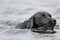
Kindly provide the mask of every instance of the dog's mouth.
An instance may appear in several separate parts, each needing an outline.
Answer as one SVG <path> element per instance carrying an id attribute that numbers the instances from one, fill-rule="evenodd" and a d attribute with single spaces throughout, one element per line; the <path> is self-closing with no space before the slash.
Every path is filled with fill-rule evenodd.
<path id="1" fill-rule="evenodd" d="M 34 32 L 43 33 L 56 33 L 56 31 L 54 31 L 54 26 L 56 25 L 56 21 L 53 21 L 49 22 L 49 25 L 45 24 L 46 25 L 41 25 L 41 26 L 37 28 L 34 28 L 30 29 Z"/>

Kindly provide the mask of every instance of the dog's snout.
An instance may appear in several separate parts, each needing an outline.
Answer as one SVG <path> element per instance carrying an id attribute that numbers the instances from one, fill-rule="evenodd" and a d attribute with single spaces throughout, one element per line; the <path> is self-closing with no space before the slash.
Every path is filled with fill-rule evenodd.
<path id="1" fill-rule="evenodd" d="M 53 23 L 55 26 L 56 24 L 56 20 L 54 18 Z"/>
<path id="2" fill-rule="evenodd" d="M 52 19 L 52 23 L 56 23 L 56 22 L 55 18 L 53 21 Z"/>
<path id="3" fill-rule="evenodd" d="M 51 19 L 50 22 L 50 24 L 55 25 L 56 25 L 56 20 L 55 19 Z"/>
<path id="4" fill-rule="evenodd" d="M 54 22 L 56 22 L 55 18 L 53 21 Z"/>

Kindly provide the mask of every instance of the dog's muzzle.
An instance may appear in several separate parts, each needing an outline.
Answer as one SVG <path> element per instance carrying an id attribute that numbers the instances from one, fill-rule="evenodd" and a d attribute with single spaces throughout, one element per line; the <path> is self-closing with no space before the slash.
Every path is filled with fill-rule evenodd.
<path id="1" fill-rule="evenodd" d="M 54 19 L 52 19 L 49 21 L 50 25 L 54 25 L 55 27 L 56 23 L 56 20 Z"/>
<path id="2" fill-rule="evenodd" d="M 56 20 L 52 18 L 49 22 L 49 25 L 48 25 L 51 29 L 52 30 L 53 30 L 55 25 L 56 25 Z"/>

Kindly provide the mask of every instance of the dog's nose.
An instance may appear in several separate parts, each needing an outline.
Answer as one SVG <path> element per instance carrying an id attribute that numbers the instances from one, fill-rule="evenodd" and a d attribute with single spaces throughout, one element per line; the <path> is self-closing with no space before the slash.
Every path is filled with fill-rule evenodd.
<path id="1" fill-rule="evenodd" d="M 50 24 L 55 26 L 56 24 L 56 20 L 52 18 L 50 21 Z"/>
<path id="2" fill-rule="evenodd" d="M 52 24 L 56 25 L 56 20 L 54 20 L 56 19 L 52 20 Z"/>
<path id="3" fill-rule="evenodd" d="M 56 22 L 56 20 L 52 20 L 52 22 Z"/>

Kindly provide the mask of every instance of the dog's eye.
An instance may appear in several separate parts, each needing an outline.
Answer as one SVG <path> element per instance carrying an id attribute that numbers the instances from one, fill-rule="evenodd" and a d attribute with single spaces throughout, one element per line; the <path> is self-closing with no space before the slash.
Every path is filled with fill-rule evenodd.
<path id="1" fill-rule="evenodd" d="M 43 18 L 46 18 L 45 14 L 42 14 Z"/>
<path id="2" fill-rule="evenodd" d="M 49 14 L 48 13 L 49 17 L 53 17 Z"/>

